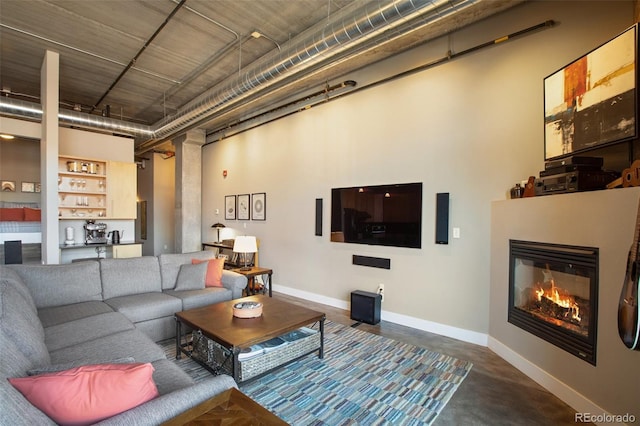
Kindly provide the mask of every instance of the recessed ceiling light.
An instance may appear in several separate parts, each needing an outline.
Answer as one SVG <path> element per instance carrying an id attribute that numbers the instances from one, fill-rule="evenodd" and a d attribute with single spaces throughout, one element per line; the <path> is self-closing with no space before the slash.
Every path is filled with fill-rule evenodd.
<path id="1" fill-rule="evenodd" d="M 0 134 L 0 138 L 7 140 L 11 140 L 15 138 L 13 135 L 5 134 Z"/>

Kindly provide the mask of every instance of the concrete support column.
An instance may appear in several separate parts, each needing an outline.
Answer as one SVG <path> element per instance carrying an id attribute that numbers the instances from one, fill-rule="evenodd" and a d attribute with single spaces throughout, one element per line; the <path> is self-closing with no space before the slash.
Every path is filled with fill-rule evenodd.
<path id="1" fill-rule="evenodd" d="M 201 213 L 202 169 L 201 149 L 205 142 L 206 133 L 202 130 L 191 130 L 173 140 L 176 152 L 175 175 L 175 248 L 177 253 L 184 253 L 201 250 Z"/>
<path id="2" fill-rule="evenodd" d="M 42 263 L 47 264 L 60 264 L 58 205 L 58 187 L 57 183 L 58 169 L 59 134 L 58 127 L 59 117 L 59 53 L 46 50 L 41 69 L 41 98 L 42 114 L 40 151 L 41 163 L 40 179 L 41 183 L 42 239 L 41 249 L 42 253 Z"/>

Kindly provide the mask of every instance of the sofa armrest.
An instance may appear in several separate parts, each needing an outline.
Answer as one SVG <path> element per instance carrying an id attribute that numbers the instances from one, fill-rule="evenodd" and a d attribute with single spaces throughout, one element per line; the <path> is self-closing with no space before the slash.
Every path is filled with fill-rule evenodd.
<path id="1" fill-rule="evenodd" d="M 246 288 L 248 279 L 244 275 L 228 270 L 222 270 L 222 276 L 221 281 L 224 287 L 232 291 L 232 299 L 237 299 L 242 297 L 242 291 Z"/>
<path id="2" fill-rule="evenodd" d="M 203 402 L 233 387 L 237 387 L 236 382 L 229 375 L 214 376 L 194 385 L 166 394 L 130 410 L 102 421 L 96 424 L 101 426 L 111 425 L 115 426 L 126 425 L 130 426 L 141 425 L 159 424 L 167 421 Z"/>

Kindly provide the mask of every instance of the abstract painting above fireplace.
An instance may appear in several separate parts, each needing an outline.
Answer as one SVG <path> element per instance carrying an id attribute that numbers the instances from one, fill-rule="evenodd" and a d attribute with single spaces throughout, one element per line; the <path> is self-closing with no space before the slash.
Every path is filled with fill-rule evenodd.
<path id="1" fill-rule="evenodd" d="M 561 245 L 557 244 L 510 240 L 509 301 L 508 322 L 541 338 L 590 363 L 596 365 L 596 344 L 598 292 L 598 269 L 599 253 L 598 248 Z"/>

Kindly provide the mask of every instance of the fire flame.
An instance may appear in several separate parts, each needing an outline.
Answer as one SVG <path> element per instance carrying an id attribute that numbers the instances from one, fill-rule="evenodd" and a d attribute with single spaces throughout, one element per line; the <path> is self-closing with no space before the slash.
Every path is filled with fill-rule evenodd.
<path id="1" fill-rule="evenodd" d="M 541 301 L 542 297 L 547 299 L 559 306 L 563 308 L 571 310 L 571 318 L 579 323 L 581 320 L 579 309 L 579 307 L 572 296 L 561 296 L 555 286 L 554 280 L 551 280 L 551 288 L 546 291 L 541 288 L 536 289 L 535 292 L 537 296 L 538 301 Z"/>

